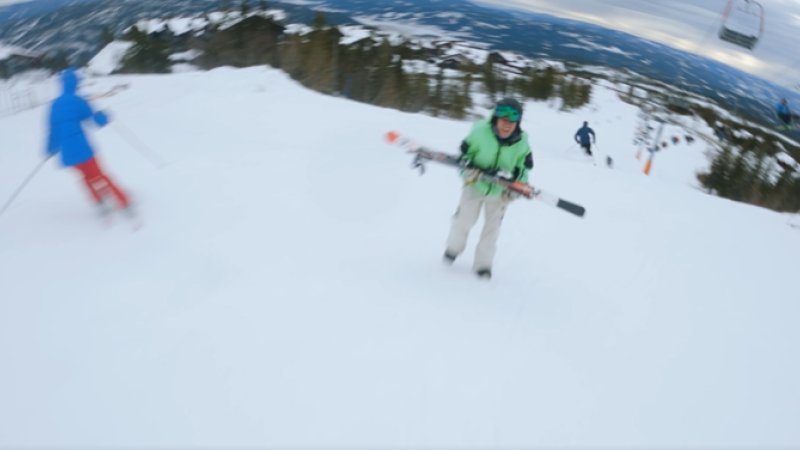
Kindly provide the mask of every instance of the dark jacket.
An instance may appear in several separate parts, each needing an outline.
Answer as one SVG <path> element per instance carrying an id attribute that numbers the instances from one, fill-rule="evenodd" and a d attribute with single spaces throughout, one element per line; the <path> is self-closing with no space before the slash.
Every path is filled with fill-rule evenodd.
<path id="1" fill-rule="evenodd" d="M 587 145 L 595 141 L 596 137 L 594 132 L 591 128 L 585 125 L 577 131 L 575 135 L 575 140 L 582 145 Z"/>

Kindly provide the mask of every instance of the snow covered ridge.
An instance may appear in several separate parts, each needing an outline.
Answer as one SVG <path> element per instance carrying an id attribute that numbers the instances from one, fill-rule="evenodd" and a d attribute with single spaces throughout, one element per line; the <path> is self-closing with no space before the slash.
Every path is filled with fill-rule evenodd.
<path id="1" fill-rule="evenodd" d="M 17 46 L 7 45 L 0 43 L 0 60 L 4 60 L 9 58 L 14 55 L 27 57 L 30 58 L 38 58 L 42 56 L 42 55 L 36 52 L 22 48 Z"/>
<path id="2" fill-rule="evenodd" d="M 562 62 L 543 59 L 532 59 L 515 52 L 491 49 L 487 44 L 466 40 L 467 34 L 457 36 L 434 27 L 424 27 L 372 17 L 354 17 L 362 25 L 340 25 L 336 27 L 342 35 L 339 43 L 346 46 L 355 44 L 365 39 L 371 39 L 376 46 L 386 38 L 392 45 L 404 44 L 415 49 L 428 49 L 437 54 L 443 60 L 452 59 L 464 61 L 479 65 L 485 64 L 490 54 L 495 54 L 500 64 L 517 71 L 527 68 L 541 68 L 550 67 L 562 70 L 566 67 Z M 271 10 L 251 12 L 244 18 L 239 11 L 223 12 L 213 12 L 200 16 L 169 18 L 153 18 L 140 20 L 134 25 L 145 34 L 168 32 L 176 36 L 180 36 L 189 33 L 202 34 L 210 25 L 223 29 L 230 28 L 248 17 L 257 16 L 283 22 L 287 17 L 286 12 L 277 8 Z M 287 34 L 307 34 L 314 30 L 311 26 L 300 23 L 285 24 Z M 129 32 L 132 26 L 124 31 Z"/>
<path id="3" fill-rule="evenodd" d="M 102 76 L 109 75 L 118 69 L 123 58 L 128 50 L 133 46 L 133 42 L 121 41 L 115 41 L 110 43 L 91 59 L 85 68 L 89 74 Z"/>
<path id="4" fill-rule="evenodd" d="M 483 66 L 491 55 L 496 64 L 511 78 L 529 68 L 537 69 L 552 68 L 563 71 L 567 71 L 565 63 L 546 59 L 533 59 L 512 51 L 494 50 L 487 44 L 458 39 L 454 36 L 428 28 L 413 27 L 409 24 L 416 18 L 414 14 L 393 13 L 380 16 L 355 17 L 362 25 L 342 25 L 335 27 L 341 35 L 339 43 L 346 46 L 355 45 L 369 39 L 372 45 L 379 45 L 384 39 L 395 45 L 406 45 L 415 50 L 425 49 L 430 56 L 424 61 L 405 61 L 404 67 L 411 72 L 430 72 L 438 67 L 456 67 L 464 62 Z M 259 16 L 277 20 L 286 19 L 286 13 L 281 10 L 254 11 L 245 17 L 238 11 L 208 13 L 200 16 L 165 19 L 155 18 L 140 20 L 136 27 L 147 33 L 168 32 L 177 36 L 192 32 L 203 33 L 210 24 L 222 29 L 233 26 L 248 17 Z M 619 71 L 604 67 L 581 66 L 581 70 L 603 78 L 620 80 L 641 79 L 639 75 L 628 70 Z M 285 25 L 284 33 L 303 35 L 313 30 L 309 25 L 299 23 Z M 728 115 L 727 111 L 694 94 L 692 101 L 713 108 L 719 115 Z M 171 56 L 172 60 L 190 62 L 198 53 Z M 102 63 L 103 68 L 93 69 L 96 74 L 111 74 L 110 64 Z"/>
<path id="5" fill-rule="evenodd" d="M 285 20 L 287 16 L 285 11 L 277 9 L 272 9 L 264 11 L 254 11 L 243 17 L 240 11 L 221 12 L 219 11 L 213 12 L 199 16 L 187 17 L 178 17 L 166 19 L 162 18 L 141 19 L 132 26 L 125 29 L 123 33 L 128 33 L 134 26 L 146 34 L 165 32 L 169 32 L 176 36 L 180 36 L 189 32 L 201 33 L 209 26 L 215 26 L 221 29 L 226 29 L 247 18 L 256 16 L 281 21 Z"/>

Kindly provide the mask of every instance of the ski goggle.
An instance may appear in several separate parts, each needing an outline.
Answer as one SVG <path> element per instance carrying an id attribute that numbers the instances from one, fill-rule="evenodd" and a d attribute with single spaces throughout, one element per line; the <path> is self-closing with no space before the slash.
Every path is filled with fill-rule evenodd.
<path id="1" fill-rule="evenodd" d="M 512 122 L 519 122 L 521 117 L 521 112 L 512 106 L 506 105 L 500 105 L 495 108 L 494 116 L 498 118 L 504 118 Z"/>

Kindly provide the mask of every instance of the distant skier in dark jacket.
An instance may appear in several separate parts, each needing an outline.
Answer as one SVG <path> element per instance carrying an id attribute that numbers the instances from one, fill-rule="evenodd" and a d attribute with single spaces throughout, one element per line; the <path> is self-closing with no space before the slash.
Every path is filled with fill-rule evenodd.
<path id="1" fill-rule="evenodd" d="M 788 128 L 791 126 L 792 118 L 792 114 L 789 108 L 787 99 L 783 98 L 781 102 L 776 105 L 776 112 L 779 118 L 784 122 L 784 126 Z"/>
<path id="2" fill-rule="evenodd" d="M 72 69 L 65 69 L 60 76 L 63 87 L 63 94 L 55 99 L 51 106 L 48 123 L 49 127 L 47 147 L 47 152 L 50 157 L 60 152 L 62 164 L 66 167 L 73 167 L 82 173 L 84 183 L 102 215 L 111 211 L 105 201 L 110 196 L 114 198 L 121 209 L 129 209 L 130 203 L 127 197 L 100 168 L 82 126 L 82 122 L 92 119 L 98 127 L 104 127 L 109 121 L 107 115 L 101 111 L 95 112 L 84 98 L 77 94 L 79 79 L 77 73 Z"/>
<path id="3" fill-rule="evenodd" d="M 596 142 L 596 137 L 594 131 L 588 126 L 588 122 L 584 121 L 582 126 L 576 133 L 574 137 L 575 141 L 581 145 L 587 155 L 592 156 L 591 144 Z"/>

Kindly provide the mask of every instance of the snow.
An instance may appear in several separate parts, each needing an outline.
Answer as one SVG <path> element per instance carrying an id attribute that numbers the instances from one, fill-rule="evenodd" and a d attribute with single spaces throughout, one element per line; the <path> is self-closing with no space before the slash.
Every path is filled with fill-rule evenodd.
<path id="1" fill-rule="evenodd" d="M 610 47 L 601 45 L 584 39 L 582 41 L 582 45 L 576 44 L 562 44 L 562 47 L 580 49 L 584 50 L 591 51 L 599 50 L 611 53 L 615 53 L 623 56 L 631 58 L 640 56 L 633 53 L 623 51 L 617 47 Z"/>
<path id="2" fill-rule="evenodd" d="M 41 56 L 33 52 L 17 46 L 8 45 L 4 44 L 0 44 L 0 60 L 6 59 L 14 55 L 18 55 L 30 57 L 34 58 L 39 56 Z"/>
<path id="3" fill-rule="evenodd" d="M 134 25 L 140 30 L 148 34 L 160 32 L 167 30 L 176 36 L 194 32 L 203 32 L 210 23 L 219 25 L 221 29 L 227 29 L 244 19 L 240 11 L 212 11 L 201 16 L 189 17 L 176 17 L 168 19 L 158 18 L 141 19 Z M 278 21 L 284 20 L 288 17 L 285 11 L 278 9 L 270 9 L 263 11 L 254 11 L 249 13 L 246 17 L 258 16 L 272 19 Z M 125 30 L 126 34 L 130 28 Z"/>
<path id="4" fill-rule="evenodd" d="M 3 45 L 0 45 L 0 60 L 2 60 L 6 59 L 11 56 L 14 52 L 15 49 L 11 47 Z"/>
<path id="5" fill-rule="evenodd" d="M 176 36 L 192 32 L 202 31 L 208 26 L 209 22 L 221 22 L 232 17 L 239 19 L 241 15 L 237 12 L 228 14 L 219 12 L 213 12 L 208 14 L 209 20 L 207 20 L 203 17 L 177 17 L 169 19 L 157 18 L 143 19 L 138 21 L 135 25 L 138 29 L 148 34 L 167 30 Z"/>
<path id="6" fill-rule="evenodd" d="M 190 61 L 195 59 L 202 55 L 202 52 L 192 49 L 187 51 L 174 53 L 168 57 L 172 61 Z"/>
<path id="7" fill-rule="evenodd" d="M 321 3 L 320 1 L 300 0 L 281 0 L 280 3 L 290 4 L 294 5 L 303 6 L 313 6 L 317 5 Z"/>
<path id="8" fill-rule="evenodd" d="M 107 45 L 90 60 L 86 68 L 87 73 L 98 76 L 108 75 L 114 72 L 120 65 L 126 53 L 135 43 L 127 41 L 113 41 Z"/>
<path id="9" fill-rule="evenodd" d="M 354 16 L 353 19 L 361 24 L 368 27 L 379 28 L 390 33 L 390 41 L 394 46 L 396 42 L 401 42 L 409 37 L 429 37 L 450 39 L 450 40 L 470 37 L 467 33 L 448 31 L 436 26 L 422 24 L 411 20 L 401 21 L 394 17 L 372 16 Z"/>
<path id="10" fill-rule="evenodd" d="M 800 164 L 797 163 L 788 153 L 782 152 L 777 155 L 776 154 L 776 159 L 788 166 L 793 167 L 797 170 L 800 169 Z"/>
<path id="11" fill-rule="evenodd" d="M 312 32 L 313 28 L 307 25 L 303 24 L 288 24 L 285 29 L 285 33 L 290 34 L 295 34 L 304 35 Z"/>
<path id="12" fill-rule="evenodd" d="M 591 105 L 576 111 L 560 111 L 558 103 L 527 103 L 522 123 L 536 155 L 532 183 L 588 207 L 583 220 L 539 202 L 516 201 L 506 214 L 491 283 L 477 280 L 469 269 L 476 236 L 452 268 L 440 264 L 444 241 L 461 185 L 452 170 L 432 165 L 422 178 L 408 167 L 410 156 L 382 142 L 383 133 L 393 128 L 433 148 L 455 152 L 472 123 L 400 112 L 309 92 L 277 70 L 259 67 L 164 75 L 98 77 L 87 81 L 98 92 L 127 83 L 129 88 L 95 102 L 110 113 L 112 125 L 90 132 L 104 167 L 135 198 L 145 225 L 134 233 L 120 216 L 107 228 L 98 222 L 75 174 L 48 162 L 0 219 L 0 447 L 220 446 L 299 447 L 795 447 L 800 445 L 800 360 L 792 356 L 799 338 L 796 274 L 800 268 L 800 230 L 787 225 L 787 215 L 706 195 L 685 180 L 703 165 L 704 141 L 670 147 L 657 154 L 651 176 L 643 176 L 633 143 L 638 111 L 605 85 L 596 85 Z M 0 118 L 0 201 L 5 201 L 41 159 L 46 106 Z M 592 165 L 573 144 L 572 135 L 585 119 L 597 131 L 599 154 L 614 156 L 614 169 Z M 168 163 L 158 167 L 141 153 L 146 148 Z"/>
<path id="13" fill-rule="evenodd" d="M 346 46 L 371 37 L 372 33 L 368 30 L 362 27 L 358 26 L 349 26 L 343 26 L 337 27 L 343 35 L 340 39 L 339 44 Z"/>

